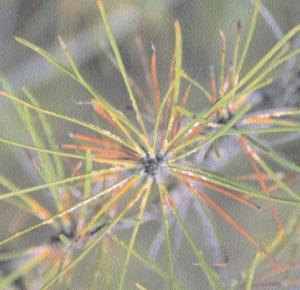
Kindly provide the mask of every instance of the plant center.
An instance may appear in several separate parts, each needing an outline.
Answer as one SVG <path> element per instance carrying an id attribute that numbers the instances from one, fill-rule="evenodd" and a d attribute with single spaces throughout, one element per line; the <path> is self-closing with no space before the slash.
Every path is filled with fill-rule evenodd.
<path id="1" fill-rule="evenodd" d="M 147 154 L 145 158 L 143 159 L 141 163 L 143 170 L 145 174 L 154 178 L 156 177 L 158 171 L 160 166 L 163 161 L 163 157 L 159 155 L 154 156 L 156 157 L 151 157 L 151 156 Z"/>

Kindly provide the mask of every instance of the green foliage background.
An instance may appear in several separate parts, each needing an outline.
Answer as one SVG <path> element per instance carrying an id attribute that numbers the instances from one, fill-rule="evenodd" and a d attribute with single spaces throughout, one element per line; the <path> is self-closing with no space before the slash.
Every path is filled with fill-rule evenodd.
<path id="1" fill-rule="evenodd" d="M 128 108 L 130 104 L 119 74 L 108 59 L 108 45 L 100 17 L 94 0 L 55 0 L 51 1 L 17 0 L 5 0 L 0 3 L 0 71 L 18 92 L 22 85 L 26 85 L 37 98 L 42 107 L 89 121 L 96 121 L 90 113 L 90 107 L 77 104 L 90 99 L 85 91 L 38 56 L 15 42 L 14 36 L 22 36 L 62 59 L 64 59 L 57 40 L 57 35 L 61 35 L 72 52 L 83 74 L 95 88 L 120 110 L 132 114 Z M 144 90 L 147 90 L 142 71 L 142 63 L 139 57 L 136 41 L 139 36 L 147 59 L 151 58 L 151 42 L 155 45 L 158 56 L 158 69 L 160 84 L 168 83 L 166 72 L 173 49 L 173 21 L 179 18 L 183 33 L 184 69 L 203 83 L 209 83 L 209 66 L 213 65 L 219 70 L 220 28 L 226 33 L 229 55 L 232 49 L 236 24 L 240 19 L 244 34 L 253 8 L 248 0 L 163 0 L 131 0 L 113 0 L 107 2 L 110 20 L 128 71 Z M 229 278 L 239 277 L 241 270 L 246 268 L 256 251 L 221 219 L 216 218 L 219 232 L 230 259 L 227 266 Z M 22 150 L 3 144 L 0 148 L 0 174 L 6 176 L 22 188 L 34 185 L 38 177 L 31 169 L 30 162 Z M 217 201 L 244 225 L 263 243 L 268 244 L 275 233 L 274 222 L 268 211 L 255 215 L 247 209 L 230 201 L 222 199 L 215 195 Z M 30 135 L 25 134 L 22 121 L 17 117 L 12 104 L 0 98 L 0 134 L 21 143 L 30 144 Z M 299 1 L 264 0 L 263 4 L 267 7 L 282 29 L 284 33 L 299 23 L 300 7 Z M 108 243 L 101 254 L 101 275 L 99 279 L 107 289 L 116 289 L 113 282 L 121 270 L 124 253 L 121 249 Z M 250 67 L 275 44 L 276 40 L 270 27 L 260 18 L 258 22 L 245 67 Z M 7 233 L 32 222 L 15 213 L 12 207 L 0 203 L 1 218 L 0 225 L 0 237 L 3 238 Z M 203 283 L 204 279 L 186 257 L 180 261 L 181 271 L 178 272 L 178 279 L 183 281 L 188 289 L 206 289 Z M 136 249 L 142 253 L 147 252 L 158 228 L 157 224 L 151 223 L 143 227 Z M 287 158 L 299 165 L 299 138 L 290 142 L 283 142 L 277 149 Z M 65 132 L 72 132 L 74 128 L 68 124 L 61 124 L 60 120 L 51 119 L 59 144 L 67 143 L 68 137 Z M 275 73 L 279 80 L 272 88 L 270 94 L 278 96 L 285 90 L 283 76 L 294 72 L 294 68 L 290 70 L 285 66 Z M 234 175 L 248 170 L 240 155 L 225 165 L 224 172 Z M 86 281 L 91 277 L 90 266 L 85 264 L 75 271 L 77 289 L 85 289 Z M 27 238 L 14 243 L 16 248 L 31 245 L 48 234 L 47 230 L 37 230 Z M 129 285 L 137 281 L 146 273 L 133 258 L 131 270 L 127 277 Z M 191 228 L 197 233 L 195 240 L 204 241 L 204 233 L 194 215 L 190 215 L 186 219 Z M 162 284 L 158 283 L 154 275 L 149 274 L 151 286 L 149 289 L 163 289 Z M 285 206 L 282 210 L 283 218 L 287 220 L 295 209 Z M 188 244 L 182 244 L 178 254 L 183 256 L 190 251 Z M 94 254 L 83 263 L 97 263 L 98 257 Z M 199 105 L 198 92 L 192 92 L 191 100 Z M 296 191 L 300 184 L 297 178 L 290 186 Z M 51 206 L 45 195 L 41 200 Z M 128 238 L 126 231 L 123 236 Z"/>

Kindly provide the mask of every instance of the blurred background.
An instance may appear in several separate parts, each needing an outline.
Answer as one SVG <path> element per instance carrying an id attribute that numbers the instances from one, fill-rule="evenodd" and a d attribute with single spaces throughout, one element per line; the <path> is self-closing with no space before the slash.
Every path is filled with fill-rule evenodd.
<path id="1" fill-rule="evenodd" d="M 61 36 L 72 53 L 81 71 L 86 78 L 103 96 L 128 115 L 132 114 L 130 103 L 119 74 L 109 58 L 111 53 L 96 4 L 94 0 L 2 0 L 0 4 L 0 74 L 8 80 L 18 95 L 22 97 L 21 88 L 25 86 L 30 89 L 44 108 L 90 121 L 94 119 L 90 106 L 81 105 L 91 99 L 88 93 L 35 53 L 14 41 L 16 35 L 33 42 L 64 62 L 64 56 L 56 36 Z M 174 37 L 173 24 L 175 19 L 179 19 L 183 33 L 183 67 L 193 77 L 208 86 L 210 65 L 215 66 L 218 71 L 221 42 L 219 30 L 223 30 L 227 38 L 227 52 L 231 55 L 234 41 L 236 26 L 240 19 L 242 26 L 242 35 L 244 39 L 253 6 L 251 0 L 107 0 L 106 4 L 112 26 L 128 71 L 141 89 L 144 98 L 151 98 L 144 71 L 149 71 L 152 44 L 156 48 L 158 59 L 158 74 L 162 92 L 167 86 L 168 70 L 174 46 Z M 262 0 L 263 5 L 245 67 L 247 70 L 287 32 L 300 21 L 300 0 Z M 21 187 L 30 186 L 40 181 L 24 151 L 4 144 L 0 149 L 0 174 L 8 177 Z M 230 231 L 222 237 L 230 258 L 229 278 L 238 277 L 240 265 L 246 265 L 254 251 L 250 245 L 227 225 L 218 220 L 221 229 L 223 225 Z M 13 105 L 0 98 L 0 136 L 30 145 L 30 139 L 14 111 Z M 277 73 L 278 87 L 274 95 L 278 96 L 284 91 L 287 104 L 299 105 L 300 96 L 295 98 L 300 81 L 296 78 L 297 65 L 294 59 Z M 226 207 L 235 216 L 242 219 L 247 227 L 263 242 L 267 231 L 274 229 L 264 227 L 264 223 L 250 219 L 251 212 L 242 210 L 238 205 L 227 202 Z M 57 120 L 52 119 L 59 143 L 69 142 L 67 136 L 74 128 Z M 179 275 L 191 289 L 207 289 L 197 286 L 203 279 L 187 273 L 195 266 L 189 265 Z M 232 174 L 242 169 L 241 160 L 237 157 L 223 169 Z M 154 225 L 144 232 L 141 249 L 149 247 L 147 234 L 153 237 L 158 227 Z M 288 156 L 294 147 L 293 143 L 281 150 Z M 2 208 L 8 220 L 14 217 L 9 208 Z M 196 102 L 199 97 L 195 90 L 190 98 Z M 198 224 L 191 215 L 190 222 L 197 230 Z M 6 232 L 5 224 L 1 224 L 0 232 Z M 296 46 L 300 41 L 298 36 L 292 45 Z M 163 286 L 153 283 L 154 290 Z M 199 111 L 203 110 L 198 102 Z M 290 155 L 298 162 L 298 158 Z M 186 263 L 190 260 L 185 257 Z"/>

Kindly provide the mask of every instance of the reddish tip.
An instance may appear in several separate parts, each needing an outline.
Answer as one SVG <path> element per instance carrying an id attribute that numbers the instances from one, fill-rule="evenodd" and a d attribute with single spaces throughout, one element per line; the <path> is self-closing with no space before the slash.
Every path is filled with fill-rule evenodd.
<path id="1" fill-rule="evenodd" d="M 175 30 L 178 31 L 180 28 L 180 23 L 178 19 L 176 19 L 174 23 Z"/>
<path id="2" fill-rule="evenodd" d="M 240 35 L 241 31 L 241 21 L 239 20 L 237 24 L 236 33 L 238 35 Z"/>
<path id="3" fill-rule="evenodd" d="M 60 45 L 65 52 L 67 49 L 67 47 L 65 43 L 59 34 L 57 37 Z"/>

